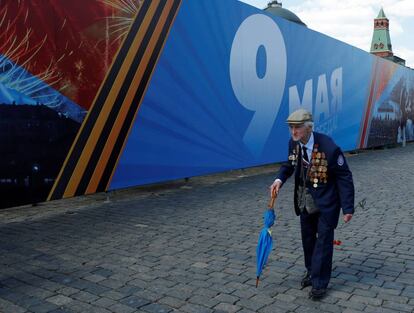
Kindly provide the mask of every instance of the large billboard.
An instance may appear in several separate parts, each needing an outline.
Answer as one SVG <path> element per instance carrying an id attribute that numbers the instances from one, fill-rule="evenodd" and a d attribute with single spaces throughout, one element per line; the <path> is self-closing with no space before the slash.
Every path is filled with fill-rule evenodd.
<path id="1" fill-rule="evenodd" d="M 345 151 L 413 140 L 413 124 L 414 76 L 413 71 L 324 35 L 237 1 L 203 0 L 129 0 L 61 1 L 11 0 L 0 2 L 0 26 L 4 43 L 0 49 L 0 121 L 3 162 L 0 175 L 1 206 L 74 196 L 283 161 L 287 156 L 286 145 L 289 135 L 285 121 L 290 111 L 303 107 L 313 112 L 316 130 L 330 135 Z"/>

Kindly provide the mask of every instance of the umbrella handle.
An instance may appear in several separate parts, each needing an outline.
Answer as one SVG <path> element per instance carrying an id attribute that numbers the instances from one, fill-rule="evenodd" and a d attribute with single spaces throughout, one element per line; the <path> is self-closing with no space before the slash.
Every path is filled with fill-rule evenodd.
<path id="1" fill-rule="evenodd" d="M 269 208 L 273 208 L 274 206 L 275 201 L 276 199 L 276 195 L 272 196 L 272 197 L 269 202 L 268 206 Z"/>

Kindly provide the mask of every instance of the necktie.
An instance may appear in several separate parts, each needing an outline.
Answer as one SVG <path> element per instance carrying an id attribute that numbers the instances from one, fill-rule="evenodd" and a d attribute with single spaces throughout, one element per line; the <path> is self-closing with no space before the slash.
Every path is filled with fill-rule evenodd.
<path id="1" fill-rule="evenodd" d="M 307 149 L 305 145 L 302 146 L 303 154 L 303 159 L 307 162 L 309 162 L 308 154 L 307 153 Z"/>
<path id="2" fill-rule="evenodd" d="M 309 161 L 307 153 L 307 149 L 303 144 L 302 149 L 302 173 L 303 185 L 305 185 L 305 181 L 307 176 L 307 172 L 309 164 Z"/>

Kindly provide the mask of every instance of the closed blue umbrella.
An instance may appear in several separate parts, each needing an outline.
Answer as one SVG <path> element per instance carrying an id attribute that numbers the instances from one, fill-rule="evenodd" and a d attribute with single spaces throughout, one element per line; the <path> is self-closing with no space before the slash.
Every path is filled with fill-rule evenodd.
<path id="1" fill-rule="evenodd" d="M 274 223 L 276 216 L 273 208 L 275 200 L 275 197 L 272 197 L 268 206 L 269 207 L 264 213 L 264 227 L 261 232 L 259 236 L 258 243 L 256 250 L 257 259 L 256 284 L 256 289 L 259 282 L 259 278 L 266 263 L 273 246 L 272 238 L 270 228 Z"/>

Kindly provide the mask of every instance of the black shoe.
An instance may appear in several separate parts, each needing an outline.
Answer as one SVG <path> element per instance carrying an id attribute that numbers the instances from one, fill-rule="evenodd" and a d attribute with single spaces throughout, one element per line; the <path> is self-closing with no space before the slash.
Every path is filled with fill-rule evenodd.
<path id="1" fill-rule="evenodd" d="M 313 288 L 312 289 L 309 293 L 309 298 L 311 298 L 313 300 L 318 300 L 322 298 L 326 295 L 326 289 L 322 288 L 321 289 Z"/>
<path id="2" fill-rule="evenodd" d="M 303 278 L 301 282 L 301 286 L 303 290 L 305 288 L 312 285 L 311 276 L 309 272 L 307 272 Z"/>

